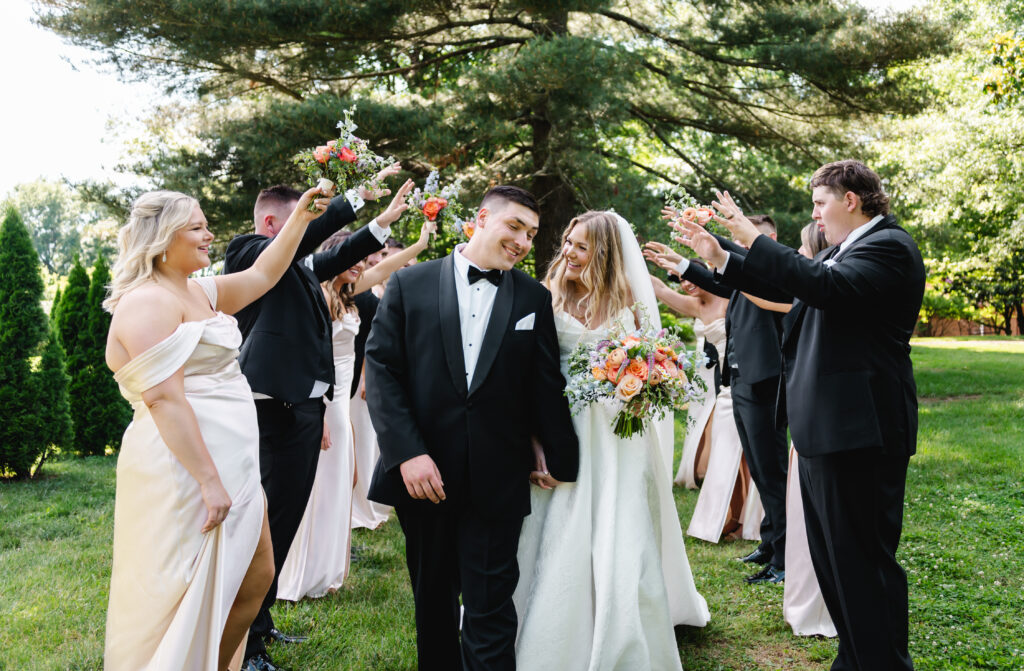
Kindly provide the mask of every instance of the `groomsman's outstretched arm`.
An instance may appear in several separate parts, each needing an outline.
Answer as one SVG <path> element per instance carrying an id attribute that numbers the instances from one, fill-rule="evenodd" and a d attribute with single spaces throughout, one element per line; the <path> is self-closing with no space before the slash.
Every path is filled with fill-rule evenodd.
<path id="1" fill-rule="evenodd" d="M 399 467 L 408 492 L 414 499 L 428 499 L 436 503 L 445 499 L 441 475 L 430 456 L 413 414 L 409 388 L 405 385 L 409 371 L 409 356 L 403 336 L 405 328 L 405 315 L 400 273 L 392 278 L 377 310 L 365 350 L 366 399 L 372 424 L 377 434 L 381 461 L 386 472 Z"/>
<path id="2" fill-rule="evenodd" d="M 532 434 L 541 445 L 549 472 L 554 479 L 563 482 L 575 481 L 578 473 L 579 457 L 578 440 L 573 427 L 567 399 L 564 394 L 566 382 L 560 371 L 558 344 L 550 295 L 545 289 L 546 299 L 537 314 L 535 327 L 537 344 L 535 378 L 531 399 L 533 424 Z"/>

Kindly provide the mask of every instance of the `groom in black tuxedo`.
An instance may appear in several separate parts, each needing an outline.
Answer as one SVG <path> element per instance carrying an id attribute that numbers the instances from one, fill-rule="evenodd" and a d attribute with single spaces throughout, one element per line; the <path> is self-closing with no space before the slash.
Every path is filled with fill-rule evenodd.
<path id="1" fill-rule="evenodd" d="M 689 227 L 692 247 L 717 267 L 725 282 L 770 300 L 793 299 L 793 308 L 784 321 L 783 345 L 789 425 L 800 456 L 800 478 L 810 554 L 826 605 L 839 633 L 839 649 L 832 671 L 902 671 L 914 668 L 908 652 L 908 593 L 906 576 L 895 556 L 901 533 L 905 484 L 909 458 L 916 451 L 917 405 L 909 342 L 917 320 L 924 292 L 925 270 L 917 245 L 889 213 L 889 201 L 876 174 L 859 161 L 845 160 L 823 166 L 812 177 L 813 218 L 822 224 L 831 246 L 811 260 L 760 235 L 725 193 L 719 208 L 737 243 L 750 247 L 746 256 L 728 253 L 707 232 Z"/>
<path id="2" fill-rule="evenodd" d="M 471 241 L 446 257 L 398 271 L 391 279 L 377 312 L 366 348 L 367 402 L 381 452 L 368 495 L 374 500 L 394 507 L 406 538 L 407 561 L 415 600 L 419 670 L 424 671 L 514 671 L 517 618 L 512 598 L 519 577 L 517 551 L 522 520 L 530 511 L 529 479 L 534 463 L 533 444 L 542 446 L 551 476 L 560 481 L 574 481 L 578 470 L 578 446 L 565 396 L 550 294 L 543 286 L 513 266 L 527 256 L 538 228 L 538 207 L 532 195 L 516 187 L 500 186 L 491 189 L 480 204 Z M 459 641 L 460 593 L 463 607 L 461 646 Z"/>
<path id="3" fill-rule="evenodd" d="M 331 398 L 335 378 L 330 314 L 319 283 L 334 277 L 383 246 L 390 233 L 390 224 L 402 214 L 405 186 L 386 211 L 330 251 L 315 253 L 316 248 L 329 236 L 356 219 L 355 210 L 346 194 L 334 197 L 325 213 L 310 223 L 289 269 L 271 291 L 236 314 L 243 341 L 238 361 L 254 394 L 260 433 L 260 470 L 267 501 L 275 569 L 272 585 L 249 632 L 243 669 L 274 671 L 265 646 L 266 641 L 297 642 L 304 639 L 284 635 L 275 628 L 269 611 L 276 598 L 278 577 L 305 510 L 314 480 L 324 429 L 324 397 Z M 285 185 L 262 190 L 254 207 L 255 233 L 234 237 L 226 250 L 224 272 L 229 274 L 249 268 L 282 227 L 301 193 Z M 362 189 L 360 196 L 374 199 L 378 194 Z"/>

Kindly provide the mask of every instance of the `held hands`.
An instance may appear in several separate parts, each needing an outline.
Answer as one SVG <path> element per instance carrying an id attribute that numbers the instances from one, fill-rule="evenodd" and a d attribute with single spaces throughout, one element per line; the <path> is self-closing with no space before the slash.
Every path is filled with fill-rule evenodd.
<path id="1" fill-rule="evenodd" d="M 416 244 L 424 249 L 428 246 L 431 236 L 436 236 L 438 226 L 436 221 L 432 221 L 428 219 L 425 219 L 420 232 L 420 236 Z"/>
<path id="2" fill-rule="evenodd" d="M 215 476 L 200 485 L 201 496 L 207 509 L 208 516 L 201 529 L 201 533 L 205 534 L 218 526 L 225 520 L 232 505 L 232 502 L 219 477 Z"/>
<path id="3" fill-rule="evenodd" d="M 303 193 L 291 214 L 289 220 L 296 220 L 306 224 L 323 214 L 330 202 L 330 198 L 334 192 L 333 188 L 330 192 L 326 192 L 319 187 L 313 187 Z"/>
<path id="4" fill-rule="evenodd" d="M 400 471 L 410 496 L 415 499 L 428 499 L 436 504 L 446 499 L 441 476 L 435 463 L 429 455 L 423 454 L 403 462 L 400 466 Z"/>
<path id="5" fill-rule="evenodd" d="M 376 217 L 378 225 L 384 228 L 388 228 L 393 223 L 398 220 L 407 208 L 406 198 L 414 186 L 414 182 L 411 179 L 406 181 L 398 191 L 386 209 Z"/>
<path id="6" fill-rule="evenodd" d="M 551 489 L 562 483 L 550 475 L 547 466 L 543 448 L 535 438 L 531 438 L 535 461 L 535 470 L 530 473 L 530 482 L 544 489 Z"/>
<path id="7" fill-rule="evenodd" d="M 391 194 L 391 190 L 383 186 L 378 189 L 372 189 L 368 188 L 364 185 L 360 185 L 357 192 L 360 198 L 366 201 L 372 201 Z M 401 163 L 395 162 L 378 173 L 373 181 L 376 184 L 382 184 L 386 178 L 396 175 L 401 171 Z"/>

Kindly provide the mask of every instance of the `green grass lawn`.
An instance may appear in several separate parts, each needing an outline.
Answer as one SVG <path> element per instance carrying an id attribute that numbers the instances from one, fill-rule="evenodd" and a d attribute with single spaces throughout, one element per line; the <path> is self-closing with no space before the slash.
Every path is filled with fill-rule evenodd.
<path id="1" fill-rule="evenodd" d="M 919 454 L 911 460 L 901 558 L 910 580 L 911 648 L 918 669 L 1024 669 L 1024 560 L 1024 344 L 1023 340 L 931 339 L 914 342 L 914 357 L 921 400 Z M 103 457 L 48 463 L 40 480 L 0 484 L 0 671 L 28 669 L 100 669 L 110 560 L 115 458 Z M 402 670 L 415 668 L 412 601 L 404 566 L 399 526 L 392 521 L 376 532 L 357 531 L 353 542 L 367 547 L 344 589 L 333 596 L 276 609 L 277 623 L 286 631 L 311 635 L 306 645 L 272 649 L 276 661 L 293 670 L 359 669 Z M 685 670 L 827 669 L 836 649 L 834 641 L 793 637 L 781 616 L 781 586 L 748 587 L 741 580 L 750 570 L 731 559 L 752 549 L 753 542 L 730 542 L 714 545 L 687 538 L 688 553 L 699 589 L 708 600 L 713 619 L 706 628 L 678 630 L 680 652 Z M 677 489 L 677 502 L 684 529 L 697 499 L 697 493 Z"/>

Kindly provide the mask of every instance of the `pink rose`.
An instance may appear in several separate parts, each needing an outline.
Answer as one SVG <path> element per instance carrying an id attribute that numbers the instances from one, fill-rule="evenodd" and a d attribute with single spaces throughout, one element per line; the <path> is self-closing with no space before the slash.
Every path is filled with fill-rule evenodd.
<path id="1" fill-rule="evenodd" d="M 330 149 L 326 146 L 319 146 L 314 149 L 313 154 L 315 160 L 321 163 L 326 163 L 330 156 Z"/>

